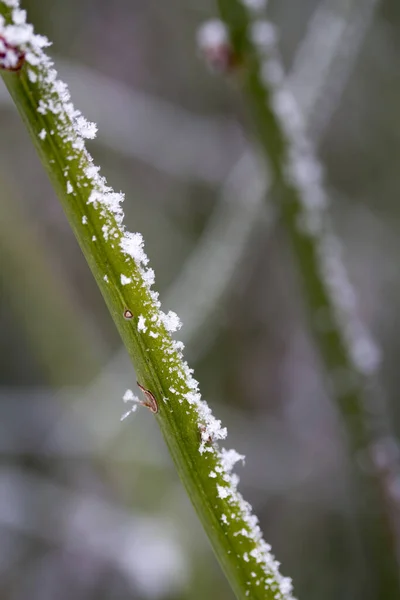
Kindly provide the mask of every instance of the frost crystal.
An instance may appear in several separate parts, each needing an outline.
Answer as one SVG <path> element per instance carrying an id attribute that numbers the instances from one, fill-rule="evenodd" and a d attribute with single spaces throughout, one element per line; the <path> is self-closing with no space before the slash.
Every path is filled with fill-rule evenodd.
<path id="1" fill-rule="evenodd" d="M 230 487 L 217 485 L 218 494 L 219 498 L 224 499 L 228 498 L 231 494 L 231 492 Z"/>
<path id="2" fill-rule="evenodd" d="M 76 120 L 76 127 L 78 131 L 83 138 L 90 139 L 95 139 L 97 132 L 97 124 L 88 121 L 81 115 L 79 115 Z"/>
<path id="3" fill-rule="evenodd" d="M 153 269 L 152 268 L 148 268 L 145 272 L 143 269 L 142 275 L 145 282 L 148 288 L 151 288 L 154 283 L 155 279 L 155 274 Z"/>
<path id="4" fill-rule="evenodd" d="M 123 402 L 125 403 L 132 402 L 133 404 L 132 406 L 128 411 L 123 414 L 120 420 L 122 421 L 126 419 L 129 415 L 133 413 L 137 410 L 138 404 L 140 404 L 140 399 L 136 397 L 133 393 L 131 389 L 127 389 L 123 396 Z"/>
<path id="5" fill-rule="evenodd" d="M 123 421 L 129 416 L 137 410 L 137 406 L 135 403 L 132 407 L 121 416 L 120 420 Z"/>
<path id="6" fill-rule="evenodd" d="M 139 401 L 139 399 L 134 395 L 132 390 L 131 389 L 127 389 L 124 394 L 123 396 L 123 400 L 125 403 L 128 402 Z"/>
<path id="7" fill-rule="evenodd" d="M 167 330 L 168 331 L 172 333 L 177 331 L 182 327 L 182 323 L 180 319 L 176 313 L 170 310 L 167 314 L 163 313 L 161 313 L 162 322 Z"/>
<path id="8" fill-rule="evenodd" d="M 132 283 L 132 279 L 128 277 L 123 274 L 121 274 L 120 281 L 121 279 L 121 284 L 124 285 L 124 286 L 129 284 Z"/>
<path id="9" fill-rule="evenodd" d="M 200 49 L 204 51 L 214 48 L 218 48 L 227 44 L 229 41 L 227 28 L 221 20 L 215 19 L 205 22 L 199 29 L 197 35 L 197 42 Z"/>
<path id="10" fill-rule="evenodd" d="M 146 333 L 145 332 L 147 331 L 146 320 L 144 316 L 142 315 L 140 315 L 138 320 L 138 324 L 137 327 L 138 331 Z"/>
<path id="11" fill-rule="evenodd" d="M 127 255 L 134 259 L 138 265 L 145 265 L 148 263 L 148 259 L 145 253 L 143 248 L 144 244 L 142 235 L 139 233 L 135 233 L 125 232 L 125 233 L 120 242 L 121 250 Z"/>
<path id="12" fill-rule="evenodd" d="M 241 461 L 244 462 L 245 456 L 239 454 L 236 450 L 232 449 L 228 450 L 223 449 L 221 454 L 222 458 L 222 464 L 227 473 L 231 473 L 236 463 Z"/>

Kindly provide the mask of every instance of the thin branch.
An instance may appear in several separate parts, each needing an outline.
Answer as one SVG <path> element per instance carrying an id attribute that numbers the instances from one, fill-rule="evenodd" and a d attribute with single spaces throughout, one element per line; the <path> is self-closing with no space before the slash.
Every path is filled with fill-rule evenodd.
<path id="1" fill-rule="evenodd" d="M 222 188 L 219 200 L 196 247 L 183 266 L 179 275 L 168 290 L 165 302 L 167 306 L 180 306 L 179 311 L 186 325 L 183 334 L 184 343 L 190 345 L 191 356 L 200 354 L 203 341 L 207 344 L 209 338 L 214 339 L 215 333 L 213 314 L 218 308 L 232 281 L 250 237 L 262 214 L 267 230 L 273 220 L 273 215 L 268 215 L 263 201 L 266 193 L 267 183 L 260 172 L 258 163 L 254 155 L 247 151 L 233 168 Z M 213 324 L 211 331 L 204 331 L 204 325 L 212 320 Z"/>
<path id="2" fill-rule="evenodd" d="M 273 25 L 260 17 L 259 8 L 262 3 L 251 0 L 217 0 L 221 17 L 226 26 L 226 32 L 220 23 L 218 37 L 216 23 L 210 23 L 209 30 L 205 29 L 209 42 L 208 54 L 215 56 L 217 51 L 231 57 L 225 66 L 230 73 L 235 72 L 245 92 L 259 142 L 276 187 L 275 196 L 286 232 L 293 249 L 293 255 L 302 284 L 304 303 L 308 312 L 310 330 L 313 334 L 317 351 L 326 373 L 329 389 L 346 427 L 348 442 L 356 474 L 362 487 L 362 498 L 370 513 L 371 536 L 365 541 L 372 543 L 380 595 L 400 593 L 395 530 L 391 512 L 387 505 L 387 489 L 373 454 L 375 424 L 369 413 L 373 405 L 369 400 L 380 363 L 380 352 L 358 316 L 354 292 L 341 259 L 341 245 L 331 230 L 327 209 L 329 202 L 324 187 L 322 169 L 316 158 L 313 147 L 306 135 L 306 127 L 296 101 L 285 82 L 283 69 L 276 47 L 277 32 Z M 367 461 L 369 472 L 357 467 L 361 456 Z"/>
<path id="3" fill-rule="evenodd" d="M 219 560 L 238 598 L 290 600 L 292 587 L 290 580 L 281 576 L 276 562 L 263 538 L 256 518 L 237 490 L 238 479 L 232 472 L 235 463 L 242 458 L 235 450 L 219 449 L 218 442 L 226 437 L 226 431 L 212 415 L 210 408 L 201 398 L 197 383 L 182 356 L 182 345 L 172 340 L 170 334 L 178 328 L 179 320 L 174 313 L 163 314 L 157 295 L 152 289 L 155 273 L 149 269 L 141 235 L 127 232 L 123 223 L 124 217 L 121 205 L 123 196 L 108 186 L 85 147 L 84 138 L 93 138 L 96 130 L 72 105 L 67 86 L 58 80 L 52 62 L 42 49 L 48 45 L 47 39 L 33 33 L 33 27 L 25 23 L 26 13 L 20 10 L 18 0 L 2 0 L 0 4 L 0 65 L 4 80 L 31 135 L 40 157 L 52 181 L 66 214 L 133 362 L 143 393 L 143 403 L 156 417 L 182 480 L 203 524 Z"/>
<path id="4" fill-rule="evenodd" d="M 354 68 L 355 63 L 380 0 L 347 0 L 343 2 L 336 0 L 323 0 L 315 11 L 308 26 L 307 34 L 296 55 L 289 84 L 301 107 L 303 115 L 306 121 L 312 120 L 312 124 L 308 128 L 308 132 L 314 141 L 320 138 L 339 103 L 349 77 Z"/>

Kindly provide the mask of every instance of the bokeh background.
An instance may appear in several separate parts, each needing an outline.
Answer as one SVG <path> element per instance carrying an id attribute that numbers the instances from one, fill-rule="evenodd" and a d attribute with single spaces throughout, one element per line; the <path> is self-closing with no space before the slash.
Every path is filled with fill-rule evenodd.
<path id="1" fill-rule="evenodd" d="M 113 187 L 124 190 L 128 229 L 143 232 L 165 310 L 174 309 L 185 323 L 180 335 L 205 397 L 229 430 L 228 444 L 247 456 L 245 468 L 240 468 L 241 491 L 252 504 L 285 574 L 293 577 L 297 597 L 306 600 L 374 600 L 374 568 L 362 562 L 357 528 L 350 513 L 344 437 L 336 412 L 325 392 L 320 367 L 305 326 L 303 305 L 291 254 L 255 159 L 248 114 L 234 83 L 209 72 L 196 50 L 196 29 L 216 11 L 213 1 L 175 0 L 24 0 L 31 22 L 53 41 L 52 52 L 62 78 L 68 82 L 76 106 L 99 125 L 99 135 L 89 148 Z M 143 408 L 121 423 L 123 392 L 135 386 L 136 377 L 82 255 L 14 107 L 1 84 L 0 99 L 0 600 L 116 599 L 185 600 L 233 598 L 174 469 L 153 417 Z M 343 241 L 346 262 L 359 295 L 359 310 L 383 348 L 382 381 L 392 430 L 399 432 L 400 275 L 397 260 L 400 254 L 399 166 L 400 158 L 400 4 L 394 0 L 270 0 L 270 15 L 280 30 L 280 46 L 291 85 L 302 108 L 325 165 L 335 229 Z"/>

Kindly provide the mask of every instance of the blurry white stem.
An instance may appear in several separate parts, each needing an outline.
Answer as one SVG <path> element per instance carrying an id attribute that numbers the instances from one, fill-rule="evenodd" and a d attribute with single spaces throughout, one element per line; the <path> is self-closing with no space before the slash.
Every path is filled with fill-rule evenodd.
<path id="1" fill-rule="evenodd" d="M 295 56 L 292 72 L 289 78 L 289 84 L 302 109 L 304 117 L 307 123 L 310 136 L 317 141 L 323 134 L 339 102 L 353 69 L 379 0 L 322 0 L 309 22 L 306 35 Z"/>

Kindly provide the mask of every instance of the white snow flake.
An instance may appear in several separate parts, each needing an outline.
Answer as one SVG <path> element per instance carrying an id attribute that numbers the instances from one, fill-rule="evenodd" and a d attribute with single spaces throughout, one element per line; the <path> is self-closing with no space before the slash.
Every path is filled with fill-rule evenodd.
<path id="1" fill-rule="evenodd" d="M 121 284 L 124 286 L 129 284 L 132 283 L 132 279 L 131 278 L 126 276 L 123 274 L 121 274 L 120 281 L 121 279 Z"/>

